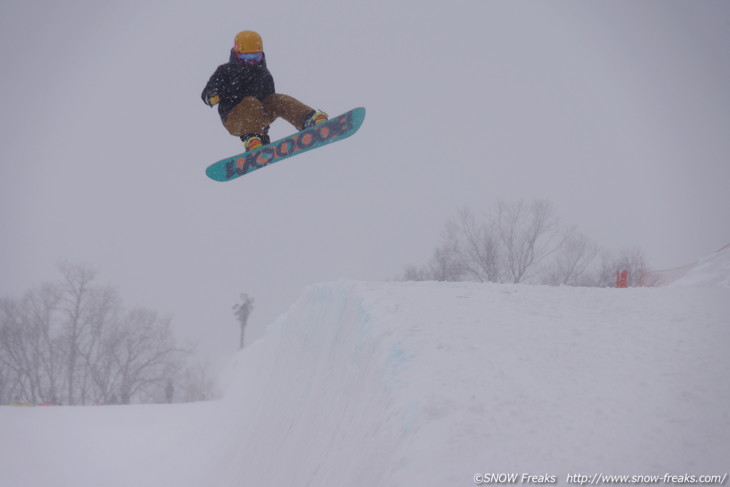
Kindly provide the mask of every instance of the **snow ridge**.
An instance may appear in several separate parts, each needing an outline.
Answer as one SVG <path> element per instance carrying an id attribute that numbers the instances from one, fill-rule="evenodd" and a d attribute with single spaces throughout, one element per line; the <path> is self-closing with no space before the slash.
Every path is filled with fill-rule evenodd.
<path id="1" fill-rule="evenodd" d="M 730 245 L 727 245 L 718 251 L 701 259 L 695 264 L 680 278 L 670 285 L 679 286 L 723 287 L 730 288 Z"/>

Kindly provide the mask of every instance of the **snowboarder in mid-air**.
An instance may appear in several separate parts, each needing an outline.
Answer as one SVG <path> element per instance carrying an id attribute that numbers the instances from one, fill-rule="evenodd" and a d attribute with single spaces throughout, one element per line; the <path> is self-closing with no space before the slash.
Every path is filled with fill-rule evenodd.
<path id="1" fill-rule="evenodd" d="M 243 31 L 236 35 L 229 62 L 218 67 L 203 90 L 202 99 L 209 106 L 217 106 L 223 124 L 230 134 L 241 138 L 246 151 L 252 151 L 270 143 L 268 132 L 270 124 L 280 117 L 286 120 L 299 130 L 315 126 L 329 120 L 327 114 L 313 109 L 293 97 L 275 92 L 273 77 L 267 68 L 262 39 L 258 33 L 251 31 Z"/>

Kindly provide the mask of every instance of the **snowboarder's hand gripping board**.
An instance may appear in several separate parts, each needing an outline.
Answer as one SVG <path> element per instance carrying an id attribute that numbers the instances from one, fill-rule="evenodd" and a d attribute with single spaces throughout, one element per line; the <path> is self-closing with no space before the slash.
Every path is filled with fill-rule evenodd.
<path id="1" fill-rule="evenodd" d="M 231 180 L 255 170 L 304 152 L 351 136 L 358 130 L 365 117 L 366 109 L 360 107 L 313 127 L 306 129 L 257 149 L 221 160 L 209 166 L 206 170 L 207 176 L 214 180 L 223 182 Z"/>

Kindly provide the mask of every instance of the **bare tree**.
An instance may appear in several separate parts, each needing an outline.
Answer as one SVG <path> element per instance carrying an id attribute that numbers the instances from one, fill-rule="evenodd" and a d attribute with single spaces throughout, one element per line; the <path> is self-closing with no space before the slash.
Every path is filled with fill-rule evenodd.
<path id="1" fill-rule="evenodd" d="M 170 328 L 170 319 L 160 318 L 156 312 L 142 308 L 136 308 L 125 314 L 108 352 L 113 358 L 117 373 L 116 381 L 120 404 L 130 404 L 135 395 L 145 394 L 153 398 L 168 387 L 171 371 L 179 367 L 180 355 L 191 351 L 177 347 Z"/>
<path id="2" fill-rule="evenodd" d="M 41 285 L 30 290 L 19 300 L 0 298 L 0 399 L 33 403 L 50 402 L 57 404 L 91 404 L 121 402 L 147 401 L 165 398 L 165 392 L 179 380 L 184 356 L 191 351 L 177 346 L 171 331 L 169 319 L 160 318 L 155 312 L 145 309 L 123 310 L 116 289 L 94 285 L 94 272 L 84 267 L 65 264 L 59 268 L 63 277 L 60 283 Z"/>
<path id="3" fill-rule="evenodd" d="M 215 382 L 210 372 L 210 367 L 208 363 L 192 363 L 182 371 L 182 378 L 180 381 L 180 399 L 184 402 L 191 402 L 205 400 L 217 395 L 215 388 Z"/>
<path id="4" fill-rule="evenodd" d="M 622 249 L 616 256 L 606 251 L 601 254 L 601 265 L 594 279 L 595 285 L 601 287 L 614 287 L 616 284 L 616 272 L 625 270 L 628 271 L 628 287 L 634 287 L 644 285 L 642 278 L 647 272 L 647 260 L 645 255 L 641 249 L 637 248 Z"/>
<path id="5" fill-rule="evenodd" d="M 3 299 L 0 303 L 0 364 L 3 368 L 4 384 L 5 390 L 4 395 L 12 397 L 14 401 L 28 402 L 34 399 L 37 387 L 34 383 L 31 368 L 32 360 L 30 356 L 32 353 L 25 347 L 28 341 L 26 337 L 24 323 L 18 304 L 10 299 Z"/>
<path id="6" fill-rule="evenodd" d="M 66 403 L 72 405 L 77 404 L 76 394 L 77 390 L 77 382 L 80 376 L 79 358 L 82 338 L 91 322 L 93 311 L 92 311 L 90 283 L 95 278 L 95 272 L 85 267 L 62 264 L 60 269 L 64 278 L 61 289 L 61 309 L 65 315 L 64 326 L 64 345 L 66 357 Z"/>
<path id="7" fill-rule="evenodd" d="M 571 235 L 572 229 L 562 229 L 551 204 L 546 201 L 534 201 L 528 204 L 521 201 L 516 203 L 508 203 L 501 201 L 498 205 L 496 227 L 501 245 L 501 255 L 506 278 L 509 282 L 518 283 L 523 281 L 549 256 L 561 248 Z"/>
<path id="8" fill-rule="evenodd" d="M 500 265 L 500 252 L 499 243 L 493 225 L 493 221 L 486 213 L 481 221 L 478 221 L 469 209 L 461 209 L 458 214 L 457 219 L 447 222 L 446 229 L 446 236 L 447 244 L 442 247 L 451 250 L 461 272 L 480 282 L 500 282 L 502 278 L 502 269 Z"/>
<path id="9" fill-rule="evenodd" d="M 0 404 L 8 404 L 10 401 L 10 391 L 11 389 L 9 381 L 10 377 L 3 369 L 1 361 L 0 363 Z M 2 352 L 0 352 L 1 357 Z"/>
<path id="10" fill-rule="evenodd" d="M 240 326 L 240 349 L 244 348 L 244 340 L 245 330 L 248 320 L 253 308 L 254 299 L 245 293 L 241 293 L 241 302 L 233 305 L 234 314 Z"/>
<path id="11" fill-rule="evenodd" d="M 59 299 L 59 295 L 55 286 L 45 284 L 27 292 L 21 301 L 16 301 L 6 298 L 0 302 L 0 366 L 2 366 L 8 392 L 21 402 L 35 402 L 55 400 L 60 397 L 63 378 L 63 361 L 58 349 L 59 342 L 54 335 L 54 320 Z"/>
<path id="12" fill-rule="evenodd" d="M 593 268 L 599 254 L 599 249 L 597 245 L 584 235 L 572 234 L 565 242 L 557 252 L 551 266 L 546 269 L 545 275 L 546 283 L 552 285 L 586 286 L 591 284 L 593 279 Z"/>
<path id="13" fill-rule="evenodd" d="M 459 258 L 457 250 L 454 246 L 455 242 L 447 240 L 435 250 L 430 261 L 425 266 L 410 266 L 405 269 L 401 280 L 416 281 L 458 281 L 463 279 L 465 271 Z"/>
<path id="14" fill-rule="evenodd" d="M 598 246 L 573 228 L 561 225 L 552 205 L 542 200 L 528 202 L 498 202 L 494 212 L 486 212 L 477 218 L 469 209 L 460 210 L 456 218 L 447 222 L 443 238 L 429 262 L 423 266 L 410 266 L 405 269 L 403 280 L 474 280 L 480 282 L 518 283 L 525 282 L 558 285 L 599 285 L 604 286 L 613 281 L 616 268 L 628 269 L 631 276 L 631 285 L 636 285 L 645 267 L 645 261 L 640 251 L 625 251 L 616 259 L 605 253 L 601 253 Z"/>
<path id="15" fill-rule="evenodd" d="M 447 222 L 444 240 L 432 259 L 428 270 L 445 270 L 444 275 L 455 280 L 467 276 L 479 282 L 521 282 L 533 276 L 546 258 L 561 248 L 572 234 L 572 229 L 562 229 L 551 205 L 544 201 L 507 203 L 500 200 L 493 216 L 486 212 L 479 220 L 467 209 L 460 210 L 456 219 Z M 410 273 L 414 274 L 412 267 Z"/>

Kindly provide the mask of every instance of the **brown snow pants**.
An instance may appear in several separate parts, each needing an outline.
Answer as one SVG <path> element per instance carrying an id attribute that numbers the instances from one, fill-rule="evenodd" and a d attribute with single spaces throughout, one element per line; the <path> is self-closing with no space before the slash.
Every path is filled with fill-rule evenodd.
<path id="1" fill-rule="evenodd" d="M 234 107 L 225 120 L 224 125 L 231 135 L 238 136 L 253 134 L 263 135 L 267 133 L 269 125 L 279 117 L 283 118 L 299 130 L 303 130 L 305 121 L 315 110 L 290 96 L 282 94 L 271 94 L 262 101 L 252 96 L 246 97 Z"/>

